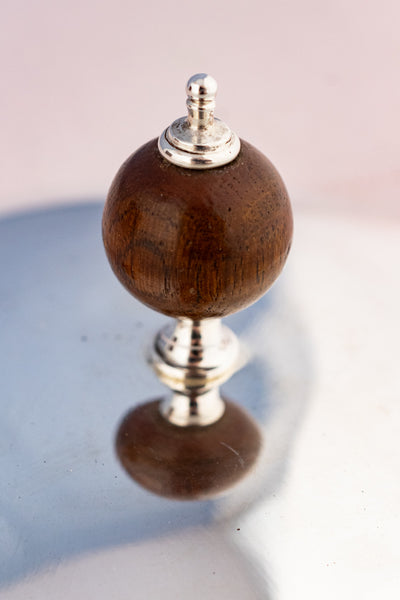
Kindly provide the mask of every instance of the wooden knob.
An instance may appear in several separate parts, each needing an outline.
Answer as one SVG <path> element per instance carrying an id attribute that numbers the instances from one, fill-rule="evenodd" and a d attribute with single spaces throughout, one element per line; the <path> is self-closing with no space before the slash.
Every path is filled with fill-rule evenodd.
<path id="1" fill-rule="evenodd" d="M 199 73 L 190 78 L 186 87 L 188 115 L 175 121 L 156 139 L 142 146 L 122 165 L 111 186 L 103 214 L 103 238 L 107 256 L 117 277 L 130 293 L 150 308 L 178 319 L 157 334 L 148 358 L 159 379 L 172 390 L 165 398 L 134 408 L 119 427 L 116 443 L 117 452 L 126 470 L 134 479 L 153 492 L 176 498 L 208 497 L 230 487 L 254 466 L 261 444 L 261 436 L 252 419 L 221 396 L 219 388 L 241 364 L 238 339 L 230 330 L 221 324 L 220 318 L 245 308 L 260 298 L 274 282 L 282 270 L 290 248 L 293 228 L 291 208 L 286 189 L 277 171 L 265 156 L 234 133 L 223 121 L 214 117 L 217 82 L 207 74 Z"/>
<path id="2" fill-rule="evenodd" d="M 103 216 L 103 236 L 106 252 L 114 273 L 130 293 L 147 306 L 172 317 L 185 317 L 195 320 L 224 316 L 247 307 L 261 297 L 277 278 L 287 258 L 292 238 L 292 215 L 287 192 L 281 177 L 267 158 L 247 142 L 241 140 L 241 149 L 235 160 L 221 167 L 201 170 L 184 168 L 167 161 L 159 152 L 156 140 L 152 140 L 133 153 L 119 170 L 110 188 Z"/>

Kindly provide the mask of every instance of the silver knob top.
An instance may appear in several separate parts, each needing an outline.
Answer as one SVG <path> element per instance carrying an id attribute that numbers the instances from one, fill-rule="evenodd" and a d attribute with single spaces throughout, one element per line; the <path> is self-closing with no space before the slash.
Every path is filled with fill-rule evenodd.
<path id="1" fill-rule="evenodd" d="M 215 97 L 217 92 L 217 83 L 215 79 L 209 75 L 205 74 L 196 74 L 189 79 L 186 86 L 188 115 L 187 119 L 192 129 L 202 129 L 211 128 L 214 124 Z"/>
<path id="2" fill-rule="evenodd" d="M 216 80 L 210 75 L 204 73 L 200 73 L 192 76 L 188 81 L 186 87 L 187 96 L 199 99 L 200 98 L 208 100 L 215 99 L 216 94 L 218 86 Z"/>
<path id="3" fill-rule="evenodd" d="M 173 122 L 161 135 L 158 141 L 159 150 L 163 157 L 175 164 L 182 167 L 194 169 L 206 169 L 221 166 L 234 160 L 240 151 L 240 141 L 236 134 L 230 130 L 228 126 L 220 120 L 214 117 L 215 99 L 217 88 L 217 83 L 213 77 L 203 73 L 192 75 L 186 85 L 188 115 Z"/>

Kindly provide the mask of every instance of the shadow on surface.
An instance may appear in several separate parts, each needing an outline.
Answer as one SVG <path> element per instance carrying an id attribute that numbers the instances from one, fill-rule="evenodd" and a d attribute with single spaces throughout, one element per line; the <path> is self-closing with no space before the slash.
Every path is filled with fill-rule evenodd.
<path id="1" fill-rule="evenodd" d="M 92 553 L 126 544 L 147 547 L 152 539 L 161 545 L 172 536 L 193 530 L 193 545 L 199 530 L 218 532 L 221 522 L 253 501 L 265 499 L 278 485 L 307 396 L 311 369 L 305 337 L 285 299 L 285 289 L 276 286 L 269 295 L 244 312 L 226 319 L 253 350 L 252 361 L 225 386 L 226 395 L 245 406 L 259 422 L 268 440 L 268 464 L 255 473 L 252 484 L 215 501 L 187 503 L 159 499 L 133 484 L 121 469 L 113 453 L 114 430 L 123 415 L 131 406 L 162 395 L 163 389 L 146 366 L 142 351 L 166 318 L 142 306 L 125 292 L 112 274 L 103 251 L 101 239 L 101 205 L 94 203 L 8 217 L 0 221 L 1 284 L 0 290 L 3 366 L 0 433 L 2 476 L 0 535 L 0 584 L 7 585 L 58 565 L 83 553 Z M 230 542 L 224 522 L 218 544 L 213 541 L 203 552 L 221 555 L 221 544 L 234 569 L 243 573 L 248 585 L 246 598 L 269 598 L 266 581 Z M 169 546 L 170 563 L 183 551 L 178 542 Z M 231 598 L 244 597 L 242 587 L 229 592 Z"/>

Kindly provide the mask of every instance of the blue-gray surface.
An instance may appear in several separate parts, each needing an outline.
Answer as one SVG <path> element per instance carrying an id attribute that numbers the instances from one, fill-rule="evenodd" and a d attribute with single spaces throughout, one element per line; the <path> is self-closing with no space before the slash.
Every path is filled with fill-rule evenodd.
<path id="1" fill-rule="evenodd" d="M 164 390 L 145 363 L 144 352 L 153 335 L 167 319 L 137 303 L 118 283 L 107 263 L 101 243 L 101 205 L 95 203 L 4 218 L 0 223 L 0 249 L 1 397 L 0 448 L 1 481 L 0 498 L 0 584 L 5 585 L 81 552 L 161 536 L 167 532 L 195 525 L 207 525 L 215 519 L 223 500 L 203 502 L 174 502 L 153 496 L 136 485 L 125 475 L 114 455 L 114 433 L 121 418 L 133 405 L 161 395 Z M 225 320 L 234 331 L 256 347 L 252 360 L 224 386 L 226 394 L 248 408 L 267 431 L 271 415 L 282 409 L 286 425 L 282 428 L 283 444 L 279 455 L 271 456 L 257 494 L 270 493 L 279 482 L 294 431 L 306 399 L 310 368 L 306 343 L 296 316 L 281 310 L 282 284 L 277 284 L 271 292 L 254 306 Z M 290 362 L 297 365 L 298 386 L 294 395 L 279 398 L 276 381 L 283 373 L 276 371 L 272 357 L 265 358 L 264 342 L 259 340 L 264 316 L 273 319 L 275 310 L 280 323 L 281 353 L 290 355 Z"/>

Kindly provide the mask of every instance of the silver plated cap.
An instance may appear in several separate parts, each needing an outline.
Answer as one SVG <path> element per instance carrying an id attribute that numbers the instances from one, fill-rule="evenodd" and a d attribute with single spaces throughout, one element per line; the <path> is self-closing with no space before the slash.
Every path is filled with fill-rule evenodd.
<path id="1" fill-rule="evenodd" d="M 159 150 L 163 157 L 172 163 L 182 167 L 193 169 L 208 169 L 224 165 L 235 159 L 240 150 L 240 141 L 238 137 L 224 122 L 214 117 L 215 99 L 217 88 L 217 83 L 213 77 L 203 73 L 192 75 L 186 85 L 188 115 L 173 122 L 160 136 L 158 142 Z"/>

